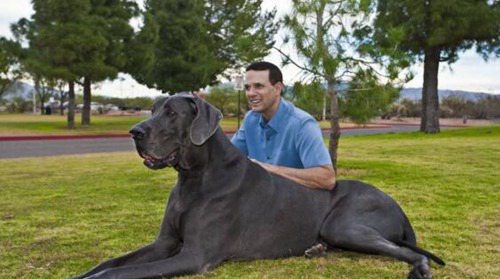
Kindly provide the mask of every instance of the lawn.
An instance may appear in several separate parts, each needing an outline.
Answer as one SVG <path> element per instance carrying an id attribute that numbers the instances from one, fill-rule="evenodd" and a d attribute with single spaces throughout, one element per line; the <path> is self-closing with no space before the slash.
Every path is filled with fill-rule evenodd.
<path id="1" fill-rule="evenodd" d="M 132 152 L 66 156 L 29 159 L 0 160 L 0 267 L 0 278 L 66 278 L 84 271 L 105 259 L 120 255 L 148 243 L 156 236 L 168 195 L 177 177 L 173 170 L 150 171 L 143 166 L 140 158 Z M 500 201 L 500 126 L 447 130 L 437 135 L 414 133 L 368 136 L 342 137 L 339 153 L 340 178 L 360 179 L 378 186 L 396 199 L 404 209 L 412 222 L 420 246 L 435 253 L 448 263 L 444 268 L 432 266 L 436 278 L 497 278 L 500 273 Z M 409 269 L 406 264 L 386 257 L 365 255 L 349 252 L 333 251 L 325 258 L 309 260 L 302 257 L 274 260 L 228 263 L 204 275 L 198 275 L 191 278 L 405 278 Z"/>
<path id="2" fill-rule="evenodd" d="M 58 135 L 87 134 L 126 134 L 133 125 L 145 119 L 148 116 L 128 115 L 92 115 L 91 120 L 91 125 L 88 127 L 83 127 L 80 125 L 81 117 L 78 113 L 75 117 L 75 129 L 67 129 L 67 123 L 66 116 L 54 115 L 9 114 L 0 114 L 0 136 L 27 135 L 47 135 L 45 134 Z M 235 131 L 237 128 L 237 118 L 223 118 L 221 125 L 225 131 Z M 321 121 L 319 125 L 323 128 L 330 128 L 330 121 Z M 344 122 L 340 124 L 342 128 L 356 126 L 356 124 Z"/>
<path id="3" fill-rule="evenodd" d="M 81 127 L 80 122 L 81 117 L 79 114 L 75 116 L 76 129 L 67 129 L 66 116 L 54 115 L 9 114 L 0 114 L 0 135 L 30 135 L 53 134 L 57 135 L 80 134 L 124 134 L 128 132 L 132 126 L 148 117 L 145 115 L 115 115 L 111 116 L 107 115 L 93 115 L 91 118 L 91 125 L 88 127 Z M 237 126 L 237 118 L 224 118 L 221 123 L 222 128 L 229 131 L 234 131 Z"/>

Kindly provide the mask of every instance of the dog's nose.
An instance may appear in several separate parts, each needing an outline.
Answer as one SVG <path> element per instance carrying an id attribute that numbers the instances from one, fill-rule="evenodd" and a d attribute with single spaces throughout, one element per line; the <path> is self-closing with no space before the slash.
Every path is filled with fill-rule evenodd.
<path id="1" fill-rule="evenodd" d="M 132 136 L 134 139 L 139 140 L 143 139 L 145 135 L 145 132 L 143 128 L 137 126 L 133 128 L 128 132 L 132 135 Z"/>

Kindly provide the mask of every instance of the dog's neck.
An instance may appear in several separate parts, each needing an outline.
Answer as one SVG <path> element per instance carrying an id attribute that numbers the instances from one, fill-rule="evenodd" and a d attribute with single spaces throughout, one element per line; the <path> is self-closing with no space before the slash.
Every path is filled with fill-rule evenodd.
<path id="1" fill-rule="evenodd" d="M 230 141 L 227 136 L 223 133 L 221 128 L 219 127 L 216 131 L 203 145 L 199 146 L 190 145 L 189 147 L 185 147 L 181 152 L 181 159 L 176 169 L 180 175 L 192 177 L 197 176 L 202 176 L 211 169 L 218 168 L 228 168 L 240 161 L 245 161 L 245 155 L 240 152 Z"/>

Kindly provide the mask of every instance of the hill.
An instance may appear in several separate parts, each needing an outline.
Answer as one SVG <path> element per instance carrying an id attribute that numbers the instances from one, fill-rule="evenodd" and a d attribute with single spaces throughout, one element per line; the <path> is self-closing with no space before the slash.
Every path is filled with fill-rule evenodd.
<path id="1" fill-rule="evenodd" d="M 493 96 L 500 99 L 500 95 L 490 94 L 491 93 L 478 92 L 468 91 L 454 90 L 442 89 L 438 91 L 438 96 L 440 101 L 444 98 L 451 96 L 454 96 L 464 100 L 477 101 L 485 98 L 489 96 Z M 404 99 L 404 98 L 412 100 L 417 101 L 421 100 L 422 96 L 422 88 L 403 88 L 400 93 L 400 99 Z"/>

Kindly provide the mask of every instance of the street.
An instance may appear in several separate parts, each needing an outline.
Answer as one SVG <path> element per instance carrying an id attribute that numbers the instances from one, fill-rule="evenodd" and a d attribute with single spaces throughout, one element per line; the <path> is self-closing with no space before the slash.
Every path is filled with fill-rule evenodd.
<path id="1" fill-rule="evenodd" d="M 0 159 L 51 156 L 77 154 L 100 153 L 126 151 L 133 151 L 135 148 L 131 138 L 125 137 L 117 137 L 113 138 L 97 138 L 75 139 L 60 139 L 38 140 L 1 141 L 0 142 Z M 420 128 L 418 126 L 400 125 L 393 125 L 386 128 L 374 128 L 342 129 L 342 136 L 363 135 L 373 134 L 390 133 L 416 131 Z M 324 131 L 324 135 L 328 137 L 328 131 Z"/>

